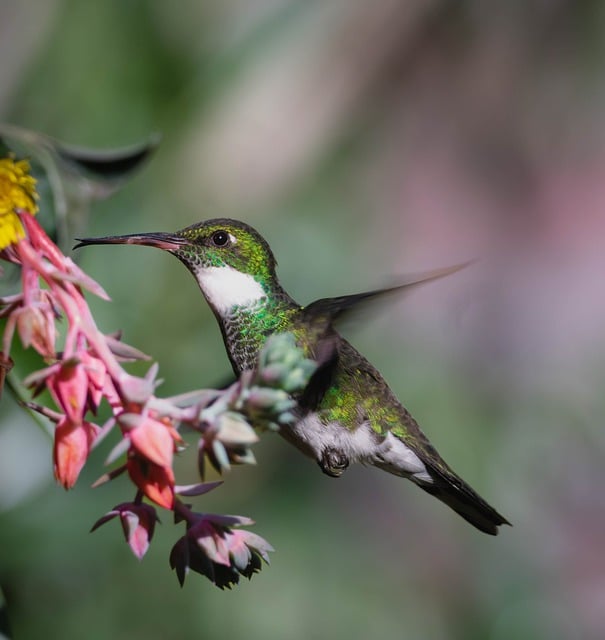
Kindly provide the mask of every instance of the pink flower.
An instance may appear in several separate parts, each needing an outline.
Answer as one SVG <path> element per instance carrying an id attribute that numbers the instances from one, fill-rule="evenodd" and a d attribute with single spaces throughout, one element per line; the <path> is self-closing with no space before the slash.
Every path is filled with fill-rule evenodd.
<path id="1" fill-rule="evenodd" d="M 24 306 L 14 312 L 14 315 L 20 339 L 25 348 L 32 346 L 45 358 L 50 358 L 54 357 L 55 349 L 56 333 L 53 312 L 49 304 L 31 304 L 33 305 Z"/>
<path id="2" fill-rule="evenodd" d="M 96 523 L 92 530 L 119 516 L 127 543 L 139 560 L 146 553 L 153 535 L 157 516 L 154 506 L 142 502 L 144 497 L 159 506 L 175 512 L 177 521 L 186 521 L 187 531 L 171 551 L 170 562 L 182 585 L 189 568 L 204 575 L 222 589 L 237 583 L 242 575 L 249 578 L 261 568 L 262 560 L 268 562 L 269 544 L 257 535 L 239 528 L 253 523 L 247 518 L 193 513 L 174 496 L 197 496 L 214 489 L 220 482 L 175 486 L 173 459 L 181 440 L 178 428 L 181 422 L 200 432 L 200 456 L 206 452 L 217 469 L 228 469 L 230 464 L 255 461 L 248 447 L 259 439 L 251 426 L 235 411 L 227 410 L 230 400 L 225 396 L 222 412 L 209 421 L 202 411 L 221 396 L 220 391 L 198 391 L 163 399 L 156 396 L 158 365 L 152 365 L 143 378 L 130 374 L 122 366 L 122 362 L 148 358 L 143 354 L 98 330 L 83 293 L 83 288 L 108 300 L 102 288 L 78 268 L 48 237 L 37 221 L 21 205 L 8 208 L 8 219 L 12 226 L 5 234 L 9 244 L 1 245 L 0 257 L 21 267 L 22 292 L 0 299 L 0 317 L 6 319 L 0 350 L 0 393 L 4 379 L 11 367 L 10 349 L 15 333 L 24 347 L 31 347 L 45 359 L 47 367 L 28 376 L 22 383 L 32 388 L 33 396 L 48 388 L 57 410 L 29 402 L 25 404 L 55 423 L 53 458 L 55 478 L 66 489 L 73 487 L 94 445 L 118 425 L 122 438 L 110 454 L 111 464 L 126 453 L 126 462 L 102 476 L 96 485 L 112 479 L 126 471 L 138 491 L 134 502 L 119 504 Z M 101 428 L 87 419 L 98 410 L 104 400 L 113 414 Z M 56 319 L 64 320 L 65 336 L 58 349 Z M 253 396 L 259 406 L 264 398 Z"/>
<path id="3" fill-rule="evenodd" d="M 103 397 L 107 378 L 107 368 L 101 359 L 94 357 L 87 351 L 83 351 L 78 356 L 88 379 L 87 388 L 87 400 L 90 410 L 95 414 Z"/>
<path id="4" fill-rule="evenodd" d="M 81 423 L 85 412 L 89 380 L 83 365 L 77 357 L 63 362 L 57 370 L 49 375 L 46 383 L 55 402 L 65 413 L 72 423 Z"/>
<path id="5" fill-rule="evenodd" d="M 81 470 L 89 455 L 91 448 L 99 429 L 96 425 L 88 422 L 74 423 L 65 415 L 56 426 L 53 453 L 54 471 L 57 481 L 66 489 L 72 488 L 75 484 Z"/>
<path id="6" fill-rule="evenodd" d="M 142 503 L 133 502 L 135 503 L 123 503 L 115 507 L 93 525 L 91 531 L 95 530 L 99 527 L 119 515 L 126 540 L 136 557 L 141 560 L 147 551 L 154 533 L 155 525 L 158 520 L 156 512 L 152 506 Z"/>
<path id="7" fill-rule="evenodd" d="M 187 532 L 173 547 L 170 557 L 171 567 L 176 571 L 179 582 L 183 585 L 188 570 L 192 570 L 205 576 L 218 587 L 222 589 L 238 583 L 241 575 L 250 578 L 261 569 L 262 560 L 269 564 L 268 553 L 274 550 L 269 543 L 259 536 L 249 531 L 232 528 L 253 523 L 250 519 L 238 516 L 225 516 L 210 514 L 191 514 L 188 520 Z"/>
<path id="8" fill-rule="evenodd" d="M 158 465 L 137 453 L 132 448 L 128 455 L 127 466 L 127 470 L 132 481 L 149 499 L 160 506 L 170 510 L 174 505 L 174 490 L 175 480 L 174 473 L 171 467 Z"/>
<path id="9" fill-rule="evenodd" d="M 156 465 L 163 467 L 171 467 L 172 463 L 175 443 L 173 437 L 174 431 L 165 423 L 144 415 L 133 413 L 124 413 L 118 417 L 118 422 L 123 428 L 133 447 L 136 452 Z"/>

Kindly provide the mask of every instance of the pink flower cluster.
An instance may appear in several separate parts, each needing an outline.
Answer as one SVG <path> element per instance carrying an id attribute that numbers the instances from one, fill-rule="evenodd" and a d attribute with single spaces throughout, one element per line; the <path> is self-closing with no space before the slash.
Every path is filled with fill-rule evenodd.
<path id="1" fill-rule="evenodd" d="M 206 576 L 220 588 L 229 587 L 238 582 L 240 574 L 249 578 L 261 569 L 261 560 L 268 562 L 268 552 L 274 549 L 261 537 L 249 531 L 237 528 L 243 525 L 248 525 L 253 523 L 250 519 L 238 516 L 227 516 L 211 514 L 198 514 L 185 512 L 184 516 L 187 522 L 187 532 L 174 546 L 170 555 L 170 563 L 182 585 L 189 569 Z"/>
<path id="2" fill-rule="evenodd" d="M 144 378 L 131 375 L 122 366 L 122 362 L 146 357 L 114 336 L 103 334 L 97 327 L 83 295 L 83 288 L 107 300 L 106 293 L 51 241 L 32 215 L 21 209 L 18 214 L 27 236 L 0 251 L 0 257 L 21 267 L 21 293 L 0 299 L 0 317 L 6 318 L 0 358 L 0 373 L 4 374 L 11 366 L 10 350 L 16 333 L 24 347 L 33 347 L 42 357 L 48 366 L 26 377 L 24 384 L 33 389 L 34 396 L 47 388 L 56 406 L 53 410 L 31 402 L 27 405 L 55 422 L 53 456 L 55 478 L 67 490 L 74 485 L 93 447 L 117 426 L 122 437 L 110 456 L 111 463 L 126 455 L 126 461 L 100 479 L 99 484 L 126 472 L 137 491 L 133 502 L 120 504 L 98 521 L 93 529 L 119 515 L 127 542 L 136 556 L 141 558 L 147 550 L 157 519 L 154 505 L 173 511 L 187 524 L 186 544 L 179 540 L 170 558 L 182 584 L 187 567 L 202 573 L 222 587 L 236 582 L 240 574 L 250 577 L 259 567 L 259 558 L 267 559 L 268 544 L 258 536 L 232 527 L 251 524 L 250 520 L 233 516 L 213 516 L 193 513 L 178 497 L 204 494 L 221 483 L 203 483 L 182 488 L 175 484 L 173 456 L 184 445 L 177 429 L 182 422 L 200 433 L 200 470 L 205 450 L 211 449 L 223 469 L 233 462 L 251 461 L 248 446 L 258 439 L 249 425 L 217 410 L 204 415 L 204 409 L 220 396 L 220 392 L 208 391 L 193 392 L 179 398 L 163 399 L 155 396 L 158 366 L 152 365 Z M 111 417 L 103 426 L 96 423 L 97 410 L 104 400 L 111 409 Z M 66 322 L 65 338 L 59 351 L 56 324 L 61 318 Z"/>

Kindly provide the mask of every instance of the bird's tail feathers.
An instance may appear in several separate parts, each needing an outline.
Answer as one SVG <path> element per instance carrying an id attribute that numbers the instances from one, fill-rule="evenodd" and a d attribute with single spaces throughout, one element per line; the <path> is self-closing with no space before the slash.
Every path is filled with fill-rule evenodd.
<path id="1" fill-rule="evenodd" d="M 452 472 L 446 471 L 432 465 L 428 465 L 427 470 L 433 481 L 429 482 L 420 479 L 412 478 L 415 483 L 424 490 L 446 504 L 468 522 L 483 532 L 492 535 L 497 535 L 499 525 L 511 525 L 508 521 L 482 498 L 466 483 Z"/>

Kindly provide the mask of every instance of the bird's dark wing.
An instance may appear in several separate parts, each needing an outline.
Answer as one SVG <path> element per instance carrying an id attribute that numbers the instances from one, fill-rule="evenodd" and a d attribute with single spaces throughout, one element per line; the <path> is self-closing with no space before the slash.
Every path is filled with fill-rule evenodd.
<path id="1" fill-rule="evenodd" d="M 326 328 L 338 320 L 363 307 L 364 303 L 396 294 L 407 293 L 429 282 L 439 279 L 457 272 L 469 265 L 471 261 L 410 276 L 398 285 L 381 289 L 377 289 L 357 294 L 320 299 L 309 304 L 302 310 L 307 321 L 317 325 L 325 324 Z"/>
<path id="2" fill-rule="evenodd" d="M 73 146 L 55 141 L 55 152 L 64 163 L 83 175 L 109 184 L 123 180 L 147 160 L 159 145 L 159 136 L 155 135 L 145 142 L 128 147 L 102 151 Z"/>
<path id="3" fill-rule="evenodd" d="M 299 400 L 299 404 L 303 411 L 313 411 L 319 406 L 326 391 L 331 385 L 338 363 L 339 345 L 342 339 L 333 327 L 335 322 L 349 316 L 363 308 L 365 303 L 392 295 L 409 292 L 422 285 L 454 273 L 466 267 L 470 261 L 452 266 L 409 276 L 405 281 L 395 286 L 351 295 L 320 299 L 307 305 L 301 312 L 301 316 L 314 345 L 313 349 L 318 366 Z"/>
<path id="4" fill-rule="evenodd" d="M 339 353 L 338 346 L 341 339 L 339 335 L 333 330 L 328 330 L 317 342 L 314 346 L 314 358 L 317 364 L 317 367 L 298 400 L 298 404 L 304 413 L 314 411 L 320 404 L 328 388 L 331 386 L 338 363 Z"/>

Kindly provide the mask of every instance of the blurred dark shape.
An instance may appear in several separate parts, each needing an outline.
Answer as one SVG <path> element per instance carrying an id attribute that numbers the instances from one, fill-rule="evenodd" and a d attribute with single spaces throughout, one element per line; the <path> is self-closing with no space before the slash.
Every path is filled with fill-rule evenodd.
<path id="1" fill-rule="evenodd" d="M 0 585 L 0 640 L 9 640 L 13 637 L 11 631 L 8 612 L 7 603 L 6 603 L 2 587 Z"/>
<path id="2" fill-rule="evenodd" d="M 46 135 L 9 124 L 0 123 L 0 144 L 20 158 L 27 158 L 31 164 L 38 182 L 37 187 L 42 200 L 48 200 L 40 209 L 44 219 L 44 225 L 51 238 L 65 251 L 69 248 L 74 237 L 81 234 L 86 228 L 90 206 L 95 201 L 107 198 L 120 188 L 134 173 L 143 167 L 157 147 L 160 141 L 160 135 L 153 135 L 146 141 L 128 147 L 100 150 L 69 145 Z"/>

